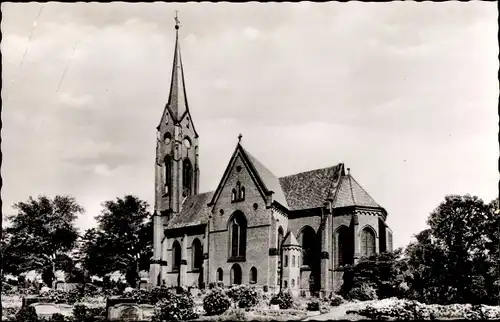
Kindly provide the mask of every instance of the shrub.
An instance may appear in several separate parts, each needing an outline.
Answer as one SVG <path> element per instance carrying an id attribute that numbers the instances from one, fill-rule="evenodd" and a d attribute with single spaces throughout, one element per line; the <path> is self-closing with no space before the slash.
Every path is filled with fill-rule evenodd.
<path id="1" fill-rule="evenodd" d="M 344 303 L 344 298 L 338 294 L 332 293 L 329 300 L 331 306 L 338 306 Z"/>
<path id="2" fill-rule="evenodd" d="M 266 294 L 268 291 L 268 285 L 264 285 L 263 288 L 263 290 Z"/>
<path id="3" fill-rule="evenodd" d="M 149 291 L 138 289 L 133 289 L 132 291 L 123 293 L 121 296 L 122 299 L 131 299 L 140 304 L 147 304 L 151 303 L 151 295 Z"/>
<path id="4" fill-rule="evenodd" d="M 234 302 L 238 304 L 238 307 L 243 308 L 249 308 L 254 306 L 258 304 L 260 297 L 258 293 L 254 287 L 250 287 L 246 285 L 235 285 L 230 288 L 227 292 L 227 294 Z"/>
<path id="5" fill-rule="evenodd" d="M 63 315 L 59 313 L 54 313 L 49 320 L 49 322 L 64 322 L 65 320 L 65 319 L 64 315 Z"/>
<path id="6" fill-rule="evenodd" d="M 209 293 L 203 300 L 203 307 L 207 315 L 219 315 L 227 311 L 231 304 L 230 298 L 220 289 L 215 289 Z"/>
<path id="7" fill-rule="evenodd" d="M 374 287 L 368 284 L 362 284 L 361 286 L 357 287 L 351 289 L 347 295 L 348 299 L 354 299 L 362 301 L 375 300 L 378 298 L 377 293 Z"/>
<path id="8" fill-rule="evenodd" d="M 317 299 L 313 299 L 307 303 L 307 310 L 310 311 L 319 311 L 320 306 L 320 302 Z"/>
<path id="9" fill-rule="evenodd" d="M 29 307 L 23 307 L 17 312 L 15 317 L 15 321 L 20 322 L 38 322 L 38 316 L 37 316 L 35 308 L 31 306 L 27 306 Z"/>
<path id="10" fill-rule="evenodd" d="M 169 292 L 167 287 L 165 286 L 157 286 L 153 287 L 150 293 L 150 303 L 154 305 L 155 304 L 161 300 L 169 296 L 170 292 Z"/>
<path id="11" fill-rule="evenodd" d="M 270 303 L 270 305 L 279 305 L 280 309 L 289 309 L 293 306 L 294 300 L 292 294 L 288 291 L 282 291 L 272 297 Z"/>
<path id="12" fill-rule="evenodd" d="M 214 282 L 210 282 L 209 285 L 209 289 L 214 289 L 215 287 L 215 283 Z"/>
<path id="13" fill-rule="evenodd" d="M 166 320 L 169 321 L 173 320 L 174 321 L 189 320 L 197 318 L 198 314 L 194 310 L 194 301 L 189 293 L 183 293 L 179 294 L 172 294 L 168 297 L 163 299 L 156 304 L 155 308 L 155 312 L 152 320 L 158 322 Z"/>
<path id="14" fill-rule="evenodd" d="M 225 313 L 223 318 L 224 320 L 235 321 L 247 321 L 247 318 L 245 314 L 245 311 L 241 309 L 231 309 Z"/>
<path id="15" fill-rule="evenodd" d="M 41 296 L 49 298 L 50 301 L 56 303 L 68 303 L 69 301 L 69 296 L 68 292 L 62 290 L 52 289 L 47 289 L 49 290 L 45 290 L 40 293 Z"/>

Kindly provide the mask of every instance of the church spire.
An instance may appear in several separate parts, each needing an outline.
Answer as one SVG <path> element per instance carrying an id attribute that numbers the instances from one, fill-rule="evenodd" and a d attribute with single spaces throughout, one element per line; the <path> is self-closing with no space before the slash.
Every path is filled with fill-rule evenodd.
<path id="1" fill-rule="evenodd" d="M 167 107 L 169 109 L 172 116 L 176 121 L 180 120 L 187 111 L 188 107 L 184 78 L 183 68 L 182 64 L 178 32 L 179 32 L 180 23 L 177 16 L 177 12 L 176 10 L 175 22 L 176 36 L 174 58 L 173 62 L 171 82 L 170 91 Z"/>

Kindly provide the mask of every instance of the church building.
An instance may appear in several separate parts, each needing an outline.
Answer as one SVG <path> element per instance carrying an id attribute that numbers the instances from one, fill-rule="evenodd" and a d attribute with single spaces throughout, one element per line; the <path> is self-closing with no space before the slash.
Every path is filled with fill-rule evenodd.
<path id="1" fill-rule="evenodd" d="M 157 128 L 155 175 L 154 250 L 149 273 L 150 283 L 155 285 L 203 287 L 211 284 L 248 284 L 274 292 L 287 288 L 297 295 L 324 294 L 339 289 L 342 283 L 343 266 L 357 262 L 361 257 L 392 250 L 392 232 L 386 223 L 387 213 L 362 187 L 343 163 L 324 168 L 278 177 L 238 142 L 217 187 L 212 191 L 200 193 L 199 138 L 187 99 L 177 24 L 176 37 L 169 97 Z"/>

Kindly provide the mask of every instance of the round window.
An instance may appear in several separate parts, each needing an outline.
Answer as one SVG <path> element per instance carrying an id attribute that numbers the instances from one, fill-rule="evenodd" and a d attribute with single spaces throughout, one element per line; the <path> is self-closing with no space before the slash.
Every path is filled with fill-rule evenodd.
<path id="1" fill-rule="evenodd" d="M 171 140 L 171 136 L 170 132 L 166 132 L 164 135 L 164 142 L 165 144 L 169 144 Z"/>
<path id="2" fill-rule="evenodd" d="M 183 141 L 184 144 L 188 149 L 191 148 L 191 142 L 189 138 L 187 136 Z"/>

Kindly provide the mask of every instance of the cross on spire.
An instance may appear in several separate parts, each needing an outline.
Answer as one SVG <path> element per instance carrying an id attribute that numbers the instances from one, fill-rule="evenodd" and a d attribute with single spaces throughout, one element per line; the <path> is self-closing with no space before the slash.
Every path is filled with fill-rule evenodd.
<path id="1" fill-rule="evenodd" d="M 175 25 L 175 29 L 179 29 L 180 23 L 180 21 L 178 19 L 178 11 L 176 10 L 175 12 L 176 14 L 174 18 L 176 24 Z"/>
<path id="2" fill-rule="evenodd" d="M 240 133 L 238 136 L 238 143 L 240 143 L 242 138 L 242 134 Z"/>

